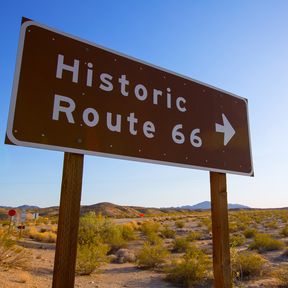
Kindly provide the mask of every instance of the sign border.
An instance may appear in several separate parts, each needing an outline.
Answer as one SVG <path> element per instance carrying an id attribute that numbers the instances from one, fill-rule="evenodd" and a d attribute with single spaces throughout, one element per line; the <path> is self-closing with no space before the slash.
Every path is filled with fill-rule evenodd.
<path id="1" fill-rule="evenodd" d="M 240 175 L 254 176 L 254 171 L 252 157 L 251 139 L 248 108 L 248 100 L 244 98 L 224 90 L 183 75 L 138 59 L 91 42 L 58 30 L 36 22 L 31 20 L 28 20 L 21 24 L 20 36 L 17 53 L 16 67 L 15 68 L 12 93 L 11 97 L 7 128 L 7 137 L 13 144 L 21 146 L 66 152 L 87 155 L 91 155 L 110 158 L 127 160 L 148 163 L 187 168 L 224 173 L 228 173 Z M 20 141 L 13 135 L 13 126 L 16 103 L 21 66 L 25 35 L 28 27 L 33 25 L 75 40 L 98 48 L 109 52 L 119 56 L 127 58 L 140 64 L 144 64 L 162 71 L 205 86 L 239 99 L 245 102 L 247 114 L 249 150 L 251 162 L 251 171 L 246 173 L 242 172 L 221 169 L 198 166 L 171 162 L 167 161 L 154 160 L 143 158 L 98 152 L 86 150 L 44 144 Z"/>

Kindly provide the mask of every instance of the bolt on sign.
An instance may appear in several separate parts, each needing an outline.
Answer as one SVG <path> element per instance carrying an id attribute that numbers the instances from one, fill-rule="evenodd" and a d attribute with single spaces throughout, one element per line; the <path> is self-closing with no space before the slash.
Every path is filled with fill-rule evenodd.
<path id="1" fill-rule="evenodd" d="M 13 144 L 75 153 L 105 156 L 202 169 L 218 172 L 227 172 L 246 175 L 253 175 L 249 130 L 247 100 L 243 98 L 175 73 L 138 60 L 44 26 L 31 20 L 22 24 L 7 132 L 8 138 Z"/>

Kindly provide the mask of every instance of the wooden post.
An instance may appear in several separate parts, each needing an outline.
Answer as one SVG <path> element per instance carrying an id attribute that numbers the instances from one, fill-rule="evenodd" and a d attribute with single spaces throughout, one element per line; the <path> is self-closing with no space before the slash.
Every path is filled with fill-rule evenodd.
<path id="1" fill-rule="evenodd" d="M 75 270 L 77 247 L 77 239 L 79 223 L 80 207 L 82 183 L 83 168 L 84 156 L 79 154 L 69 153 L 64 153 L 64 160 L 61 193 L 57 238 L 54 266 L 53 279 L 53 288 L 70 288 L 74 287 L 75 275 Z"/>
<path id="2" fill-rule="evenodd" d="M 229 236 L 228 211 L 227 200 L 226 174 L 213 172 L 210 172 L 211 201 L 212 226 L 213 248 L 213 259 L 214 281 L 214 288 L 228 288 L 232 287 L 230 259 Z"/>

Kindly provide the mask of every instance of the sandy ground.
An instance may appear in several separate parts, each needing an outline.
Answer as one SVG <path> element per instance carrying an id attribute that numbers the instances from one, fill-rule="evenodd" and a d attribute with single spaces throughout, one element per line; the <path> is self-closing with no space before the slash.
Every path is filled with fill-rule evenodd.
<path id="1" fill-rule="evenodd" d="M 108 264 L 102 267 L 101 268 L 100 273 L 94 273 L 89 276 L 75 276 L 75 287 L 100 288 L 140 287 L 159 287 L 163 288 L 176 287 L 163 280 L 165 275 L 148 270 L 140 270 L 133 264 L 126 263 L 122 264 Z M 31 252 L 31 265 L 24 269 L 18 269 L 0 270 L 0 288 L 12 288 L 17 287 L 28 288 L 44 288 L 52 286 L 52 281 L 54 258 L 55 251 L 51 245 L 47 247 L 49 249 L 42 249 L 43 244 L 39 243 L 38 248 L 28 248 Z"/>

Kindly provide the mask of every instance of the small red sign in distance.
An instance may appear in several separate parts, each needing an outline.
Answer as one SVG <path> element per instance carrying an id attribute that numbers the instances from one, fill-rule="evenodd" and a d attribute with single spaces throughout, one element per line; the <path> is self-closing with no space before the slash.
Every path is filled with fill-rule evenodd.
<path id="1" fill-rule="evenodd" d="M 11 208 L 8 212 L 8 215 L 11 216 L 11 217 L 16 215 L 16 210 L 12 209 Z"/>

